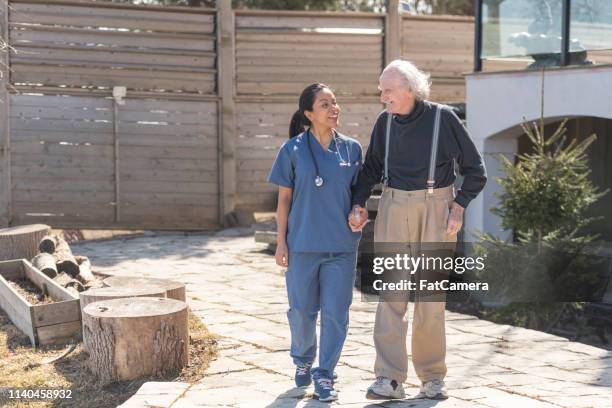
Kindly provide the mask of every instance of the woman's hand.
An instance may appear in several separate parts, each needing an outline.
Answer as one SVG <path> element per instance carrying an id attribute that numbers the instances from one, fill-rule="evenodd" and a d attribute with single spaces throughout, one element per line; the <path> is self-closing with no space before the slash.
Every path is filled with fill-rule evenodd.
<path id="1" fill-rule="evenodd" d="M 364 208 L 358 205 L 355 205 L 352 210 L 349 216 L 348 221 L 351 231 L 356 232 L 361 231 L 368 221 L 368 211 Z"/>
<path id="2" fill-rule="evenodd" d="M 279 242 L 278 244 L 277 242 L 277 247 L 275 255 L 276 264 L 282 267 L 288 267 L 288 248 L 285 242 Z"/>

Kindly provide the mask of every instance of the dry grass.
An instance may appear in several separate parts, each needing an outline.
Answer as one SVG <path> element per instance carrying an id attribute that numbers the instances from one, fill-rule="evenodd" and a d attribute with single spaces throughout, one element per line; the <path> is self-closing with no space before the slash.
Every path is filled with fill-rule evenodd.
<path id="1" fill-rule="evenodd" d="M 59 356 L 67 349 L 69 345 L 57 346 L 45 346 L 35 349 L 30 346 L 29 339 L 12 324 L 5 313 L 0 310 L 0 358 L 2 362 L 2 369 L 0 373 L 0 387 L 15 387 L 33 389 L 72 389 L 72 399 L 49 401 L 11 403 L 3 406 L 14 407 L 93 407 L 98 408 L 115 407 L 125 401 L 137 391 L 143 383 L 151 380 L 162 381 L 180 381 L 193 383 L 204 377 L 205 371 L 218 350 L 215 336 L 209 333 L 205 325 L 194 315 L 190 313 L 189 318 L 190 342 L 189 346 L 190 364 L 180 372 L 169 375 L 161 379 L 146 378 L 135 381 L 115 383 L 104 387 L 99 386 L 87 368 L 87 353 L 83 351 L 82 343 L 78 343 L 75 350 L 62 360 L 48 364 L 43 363 Z"/>

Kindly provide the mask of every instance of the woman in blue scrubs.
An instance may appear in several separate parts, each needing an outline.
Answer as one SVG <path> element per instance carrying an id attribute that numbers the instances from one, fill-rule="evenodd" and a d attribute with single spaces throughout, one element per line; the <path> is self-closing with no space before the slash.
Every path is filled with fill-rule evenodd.
<path id="1" fill-rule="evenodd" d="M 332 401 L 338 398 L 333 386 L 333 374 L 347 334 L 352 291 L 355 278 L 356 256 L 360 232 L 352 232 L 346 221 L 351 209 L 351 185 L 355 183 L 362 160 L 362 150 L 358 142 L 337 132 L 340 108 L 331 89 L 323 84 L 312 84 L 302 91 L 299 101 L 299 108 L 292 120 L 290 139 L 281 147 L 267 180 L 279 186 L 277 215 L 278 233 L 276 263 L 287 268 L 286 280 L 289 308 L 287 313 L 291 332 L 291 356 L 296 366 L 295 381 L 298 387 L 308 386 L 314 379 L 315 395 L 322 401 Z M 316 323 L 319 312 L 321 319 L 319 357 L 319 367 L 312 368 L 317 350 Z"/>

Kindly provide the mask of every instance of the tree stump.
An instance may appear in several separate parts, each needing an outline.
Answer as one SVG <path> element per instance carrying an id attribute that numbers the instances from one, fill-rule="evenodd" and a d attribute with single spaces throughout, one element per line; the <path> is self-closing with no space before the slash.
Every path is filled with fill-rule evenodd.
<path id="1" fill-rule="evenodd" d="M 163 279 L 143 277 L 113 276 L 103 280 L 103 285 L 113 287 L 117 286 L 126 287 L 133 287 L 137 288 L 146 285 L 154 285 L 163 287 L 166 291 L 167 298 L 174 299 L 186 302 L 185 285 L 179 282 Z"/>
<path id="2" fill-rule="evenodd" d="M 119 286 L 115 287 L 108 287 L 89 289 L 79 294 L 81 311 L 88 305 L 88 304 L 99 301 L 133 297 L 159 297 L 164 298 L 166 297 L 166 293 L 165 289 L 159 286 L 151 285 L 143 285 L 140 287 L 123 287 Z"/>
<path id="3" fill-rule="evenodd" d="M 89 367 L 103 385 L 115 381 L 132 380 L 146 376 L 161 376 L 182 369 L 188 362 L 188 319 L 187 304 L 173 299 L 138 297 L 100 301 L 89 304 L 83 310 L 83 340 L 86 348 L 89 352 Z"/>
<path id="4" fill-rule="evenodd" d="M 38 253 L 38 244 L 40 240 L 50 232 L 50 227 L 42 224 L 31 224 L 22 226 L 0 229 L 0 261 L 5 260 L 20 259 L 24 258 L 30 260 Z"/>
<path id="5" fill-rule="evenodd" d="M 34 257 L 31 262 L 33 266 L 42 272 L 46 275 L 51 278 L 55 278 L 58 273 L 54 257 L 50 254 L 46 253 L 40 253 Z"/>

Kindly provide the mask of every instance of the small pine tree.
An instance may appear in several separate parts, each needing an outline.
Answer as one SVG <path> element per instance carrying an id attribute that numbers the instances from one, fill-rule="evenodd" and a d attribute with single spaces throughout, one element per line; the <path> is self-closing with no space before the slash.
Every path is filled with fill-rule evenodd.
<path id="1" fill-rule="evenodd" d="M 523 124 L 522 127 L 532 144 L 532 152 L 519 155 L 517 164 L 502 156 L 502 164 L 507 176 L 496 180 L 505 189 L 499 196 L 501 204 L 491 211 L 501 217 L 503 228 L 513 230 L 520 240 L 528 242 L 536 242 L 540 249 L 543 242 L 567 239 L 577 242 L 589 242 L 597 237 L 590 235 L 579 236 L 580 230 L 595 219 L 586 215 L 588 208 L 608 191 L 599 192 L 589 178 L 591 173 L 586 152 L 588 148 L 596 139 L 596 135 L 592 134 L 580 143 L 574 138 L 567 144 L 566 129 L 567 119 L 563 120 L 554 133 L 547 139 L 544 134 L 544 119 L 540 118 L 539 123 Z"/>
<path id="2" fill-rule="evenodd" d="M 574 139 L 568 142 L 566 125 L 567 119 L 563 121 L 552 135 L 546 139 L 544 132 L 544 118 L 537 123 L 521 125 L 532 144 L 532 152 L 518 156 L 515 164 L 503 155 L 501 161 L 507 177 L 496 179 L 504 191 L 498 195 L 501 203 L 491 211 L 501 217 L 503 228 L 514 230 L 519 242 L 504 242 L 489 235 L 483 235 L 479 251 L 487 256 L 486 267 L 478 274 L 479 279 L 489 282 L 491 290 L 486 301 L 505 306 L 485 313 L 488 317 L 500 322 L 523 325 L 535 329 L 550 328 L 565 315 L 575 315 L 582 307 L 582 301 L 599 297 L 602 289 L 596 262 L 585 247 L 598 237 L 584 233 L 583 228 L 595 220 L 587 215 L 588 208 L 608 191 L 599 191 L 592 183 L 586 150 L 596 139 L 596 135 L 591 135 L 581 142 Z"/>

